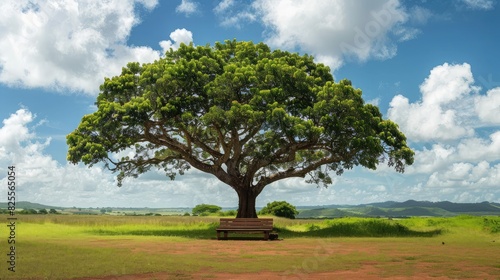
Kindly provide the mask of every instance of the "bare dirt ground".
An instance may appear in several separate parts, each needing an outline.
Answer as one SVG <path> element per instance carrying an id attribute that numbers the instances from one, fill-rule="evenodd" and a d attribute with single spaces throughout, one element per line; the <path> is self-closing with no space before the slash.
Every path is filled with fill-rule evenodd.
<path id="1" fill-rule="evenodd" d="M 242 253 L 253 256 L 276 256 L 277 261 L 285 262 L 287 269 L 279 271 L 266 270 L 265 265 L 260 272 L 243 271 L 235 273 L 224 272 L 220 265 L 215 269 L 208 267 L 198 271 L 181 269 L 177 272 L 168 271 L 142 274 L 131 274 L 107 276 L 92 278 L 79 278 L 78 280 L 98 279 L 103 280 L 151 280 L 174 279 L 184 280 L 193 279 L 260 279 L 278 280 L 365 279 L 429 279 L 436 280 L 459 279 L 500 279 L 500 265 L 491 264 L 500 255 L 499 244 L 485 245 L 486 250 L 482 248 L 477 249 L 461 244 L 442 244 L 441 240 L 434 239 L 402 240 L 391 241 L 386 239 L 335 240 L 325 241 L 310 239 L 296 239 L 281 241 L 251 241 L 231 240 L 227 241 L 207 240 L 197 240 L 182 242 L 151 242 L 136 244 L 131 253 L 142 252 L 153 254 L 164 254 L 168 257 L 185 254 L 196 254 L 213 257 L 219 261 L 221 255 L 228 266 L 239 261 Z M 131 244 L 122 240 L 93 240 L 93 245 L 111 247 L 131 248 Z M 286 265 L 286 259 L 295 255 L 294 262 Z"/>
<path id="2" fill-rule="evenodd" d="M 178 275 L 166 273 L 155 273 L 128 275 L 100 277 L 96 278 L 81 278 L 77 280 L 148 280 L 189 279 L 196 280 L 201 279 L 205 280 L 214 279 L 237 280 L 289 280 L 287 279 L 293 280 L 297 279 L 306 280 L 354 280 L 358 279 L 373 280 L 383 279 L 398 280 L 418 279 L 427 280 L 441 280 L 460 279 L 460 278 L 441 276 L 435 277 L 427 275 L 424 273 L 411 276 L 391 276 L 385 277 L 376 275 L 377 270 L 369 266 L 353 271 L 341 271 L 329 272 L 313 273 L 297 275 L 283 275 L 282 273 L 270 272 L 248 273 L 231 274 L 229 273 L 198 273 L 191 275 Z M 498 279 L 478 275 L 477 277 L 466 279 Z"/>
<path id="3" fill-rule="evenodd" d="M 443 280 L 456 279 L 458 278 L 440 277 L 433 277 L 426 275 L 417 275 L 409 277 L 398 276 L 390 277 L 383 277 L 369 274 L 374 272 L 372 268 L 368 268 L 352 272 L 352 271 L 327 272 L 319 273 L 312 273 L 305 275 L 290 276 L 280 275 L 280 273 L 265 272 L 232 274 L 226 273 L 209 273 L 205 275 L 202 273 L 189 276 L 183 275 L 174 275 L 166 273 L 156 273 L 118 276 L 113 276 L 98 278 L 81 278 L 81 280 L 132 280 L 138 280 L 189 279 L 197 280 L 201 279 L 205 280 L 212 279 L 239 280 L 281 280 L 288 279 L 293 280 L 297 279 L 310 280 L 333 280 L 331 279 L 347 280 L 366 279 L 366 280 L 389 279 L 395 280 L 420 279 L 426 280 L 430 279 L 435 280 Z M 476 279 L 488 279 L 490 278 L 479 277 Z"/>

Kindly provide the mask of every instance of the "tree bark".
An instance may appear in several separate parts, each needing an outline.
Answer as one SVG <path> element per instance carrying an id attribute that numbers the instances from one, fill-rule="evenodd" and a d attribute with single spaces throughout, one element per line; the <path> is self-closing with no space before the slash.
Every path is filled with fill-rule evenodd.
<path id="1" fill-rule="evenodd" d="M 238 212 L 236 218 L 257 218 L 257 214 L 255 209 L 256 199 L 258 195 L 258 193 L 256 193 L 254 189 L 244 188 L 242 188 L 238 190 L 237 191 L 239 199 Z"/>

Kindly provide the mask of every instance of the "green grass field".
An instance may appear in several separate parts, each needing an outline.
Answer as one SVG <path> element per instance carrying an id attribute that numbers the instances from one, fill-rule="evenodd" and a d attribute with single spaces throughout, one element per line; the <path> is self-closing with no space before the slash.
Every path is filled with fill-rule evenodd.
<path id="1" fill-rule="evenodd" d="M 70 279 L 74 278 L 99 279 L 116 279 L 120 276 L 145 274 L 142 279 L 217 279 L 220 273 L 241 274 L 263 272 L 273 273 L 279 279 L 314 279 L 316 273 L 367 273 L 376 277 L 416 277 L 423 273 L 429 277 L 440 277 L 480 279 L 500 279 L 500 217 L 483 217 L 461 216 L 450 218 L 415 218 L 396 220 L 360 218 L 347 218 L 328 220 L 292 220 L 275 218 L 275 230 L 279 233 L 280 241 L 263 241 L 249 240 L 215 241 L 215 231 L 219 217 L 141 216 L 23 215 L 18 215 L 16 225 L 16 272 L 8 271 L 9 246 L 7 242 L 9 227 L 2 226 L 0 232 L 5 241 L 0 246 L 3 256 L 0 279 Z M 7 215 L 0 216 L 7 226 Z"/>

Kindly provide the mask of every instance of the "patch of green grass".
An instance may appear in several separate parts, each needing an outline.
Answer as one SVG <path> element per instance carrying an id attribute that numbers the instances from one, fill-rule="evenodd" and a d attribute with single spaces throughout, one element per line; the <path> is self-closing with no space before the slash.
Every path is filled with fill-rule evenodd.
<path id="1" fill-rule="evenodd" d="M 126 255 L 125 250 L 94 247 L 77 247 L 65 244 L 60 244 L 53 242 L 42 242 L 28 241 L 20 243 L 18 247 L 19 261 L 18 270 L 16 274 L 23 277 L 28 277 L 47 279 L 66 279 L 74 277 L 105 275 L 118 274 L 121 272 L 134 271 L 141 271 L 141 262 L 131 262 L 128 267 L 122 269 L 116 264 L 126 262 Z"/>
<path id="2" fill-rule="evenodd" d="M 492 233 L 500 233 L 500 219 L 497 218 L 485 217 L 483 219 L 483 226 L 485 231 Z"/>
<path id="3" fill-rule="evenodd" d="M 285 241 L 263 243 L 265 250 L 272 250 L 266 254 L 252 253 L 242 247 L 240 241 L 220 242 L 208 240 L 215 238 L 215 229 L 218 225 L 218 217 L 164 217 L 106 216 L 24 215 L 18 219 L 16 231 L 16 251 L 18 255 L 18 273 L 9 275 L 6 269 L 0 271 L 0 279 L 67 279 L 73 277 L 90 277 L 158 272 L 168 273 L 170 279 L 189 279 L 192 273 L 204 271 L 209 275 L 220 272 L 234 273 L 266 271 L 279 271 L 285 274 L 292 273 L 297 269 L 301 274 L 308 270 L 327 271 L 357 269 L 365 265 L 373 265 L 385 270 L 383 276 L 411 275 L 417 273 L 421 264 L 432 268 L 436 276 L 449 275 L 457 278 L 468 277 L 479 268 L 492 268 L 489 273 L 497 278 L 491 271 L 500 268 L 496 260 L 500 238 L 498 228 L 500 217 L 482 217 L 462 216 L 450 218 L 416 218 L 395 220 L 359 218 L 349 218 L 322 220 L 294 220 L 274 218 L 276 229 Z M 204 241 L 197 252 L 174 253 L 168 250 L 186 242 L 191 242 L 189 246 Z M 217 254 L 206 248 L 207 244 L 214 245 L 234 246 L 234 250 L 224 250 Z M 141 250 L 141 246 L 147 245 L 154 249 L 157 243 L 163 250 Z M 8 227 L 0 227 L 0 236 L 8 236 Z M 372 251 L 363 251 L 364 248 L 376 248 Z M 469 266 L 469 271 L 461 271 Z M 350 250 L 354 246 L 359 250 Z"/>
<path id="4" fill-rule="evenodd" d="M 100 215 L 96 216 L 90 215 L 23 215 L 18 217 L 19 222 L 24 223 L 28 223 L 43 224 L 47 223 L 54 224 L 59 224 L 90 227 L 97 226 L 108 226 L 131 225 L 129 224 L 137 225 L 152 226 L 150 225 L 165 226 L 189 226 L 204 223 L 219 222 L 219 217 L 204 217 L 182 216 L 127 216 L 105 215 Z"/>
<path id="5" fill-rule="evenodd" d="M 87 233 L 94 235 L 106 235 L 111 236 L 122 235 L 145 236 L 163 236 L 178 237 L 198 239 L 211 239 L 215 237 L 215 230 L 218 225 L 210 223 L 212 224 L 203 225 L 203 226 L 183 228 L 179 227 L 140 227 L 140 228 L 128 225 L 129 226 L 107 227 L 97 227 L 93 229 L 87 231 Z"/>
<path id="6" fill-rule="evenodd" d="M 441 230 L 424 231 L 412 230 L 405 226 L 398 223 L 393 223 L 385 220 L 369 219 L 361 219 L 353 221 L 345 221 L 341 219 L 339 220 L 324 221 L 317 224 L 297 224 L 289 226 L 276 224 L 275 231 L 279 233 L 281 238 L 314 237 L 407 237 L 411 236 L 430 237 L 440 234 Z M 132 225 L 106 226 L 93 226 L 87 233 L 97 235 L 128 235 L 151 236 L 173 236 L 200 239 L 213 239 L 215 236 L 215 230 L 219 225 L 215 222 L 180 226 Z"/>
<path id="7" fill-rule="evenodd" d="M 87 216 L 65 215 L 24 215 L 18 222 L 18 228 L 27 230 L 20 231 L 20 235 L 28 231 L 32 237 L 59 237 L 66 236 L 70 238 L 83 235 L 106 236 L 121 236 L 125 235 L 138 236 L 165 236 L 198 239 L 215 239 L 215 230 L 218 225 L 219 217 L 176 217 L 134 216 Z M 493 216 L 489 217 L 459 216 L 450 218 L 414 218 L 394 220 L 370 218 L 345 218 L 321 220 L 293 220 L 274 217 L 275 230 L 280 234 L 280 238 L 327 237 L 431 237 L 449 233 L 467 232 L 486 235 L 500 232 L 500 217 Z"/>
<path id="8" fill-rule="evenodd" d="M 218 217 L 164 217 L 144 216 L 140 217 L 134 216 L 52 216 L 28 215 L 19 222 L 20 227 L 27 227 L 32 236 L 57 236 L 66 235 L 72 237 L 82 235 L 121 236 L 125 235 L 138 236 L 166 236 L 199 239 L 213 239 L 215 235 L 215 230 L 218 226 Z M 439 229 L 422 231 L 417 229 L 411 229 L 397 221 L 390 221 L 383 219 L 349 218 L 326 220 L 292 220 L 280 218 L 275 218 L 275 228 L 282 238 L 315 237 L 378 237 L 411 236 L 433 236 L 440 233 Z M 43 234 L 38 232 L 39 228 L 44 228 Z"/>
<path id="9" fill-rule="evenodd" d="M 304 237 L 412 237 L 430 237 L 442 234 L 440 229 L 427 230 L 425 231 L 412 229 L 400 223 L 382 219 L 355 218 L 331 219 L 310 224 L 286 226 L 276 226 L 276 230 L 285 238 Z"/>
<path id="10" fill-rule="evenodd" d="M 465 215 L 446 218 L 423 218 L 417 217 L 406 219 L 398 220 L 398 222 L 411 228 L 416 228 L 424 230 L 428 230 L 439 229 L 450 238 L 466 239 L 481 236 L 485 237 L 490 236 L 495 239 L 495 235 L 500 234 L 500 216 L 485 216 L 485 217 Z"/>

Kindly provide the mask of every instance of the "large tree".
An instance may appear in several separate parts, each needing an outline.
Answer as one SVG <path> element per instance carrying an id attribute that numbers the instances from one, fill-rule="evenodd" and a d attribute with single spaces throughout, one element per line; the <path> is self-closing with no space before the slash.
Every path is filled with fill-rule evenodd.
<path id="1" fill-rule="evenodd" d="M 153 168 L 162 169 L 171 180 L 191 167 L 213 175 L 236 191 L 239 198 L 238 217 L 257 217 L 255 209 L 256 198 L 266 186 L 279 180 L 294 177 L 306 177 L 308 182 L 329 185 L 332 174 L 340 175 L 346 169 L 360 165 L 374 170 L 382 160 L 402 173 L 405 166 L 413 163 L 413 152 L 407 145 L 405 136 L 392 121 L 384 119 L 376 106 L 364 103 L 361 90 L 353 88 L 349 80 L 335 82 L 328 67 L 314 62 L 311 56 L 270 49 L 267 45 L 232 40 L 205 46 L 181 45 L 178 50 L 171 50 L 160 59 L 148 64 L 130 63 L 122 69 L 121 75 L 105 79 L 96 101 L 97 111 L 83 117 L 77 129 L 67 136 L 68 160 L 74 164 L 81 162 L 90 166 L 100 163 L 118 175 L 118 186 L 128 176 L 135 177 Z M 124 151 L 135 156 L 116 157 Z"/>

